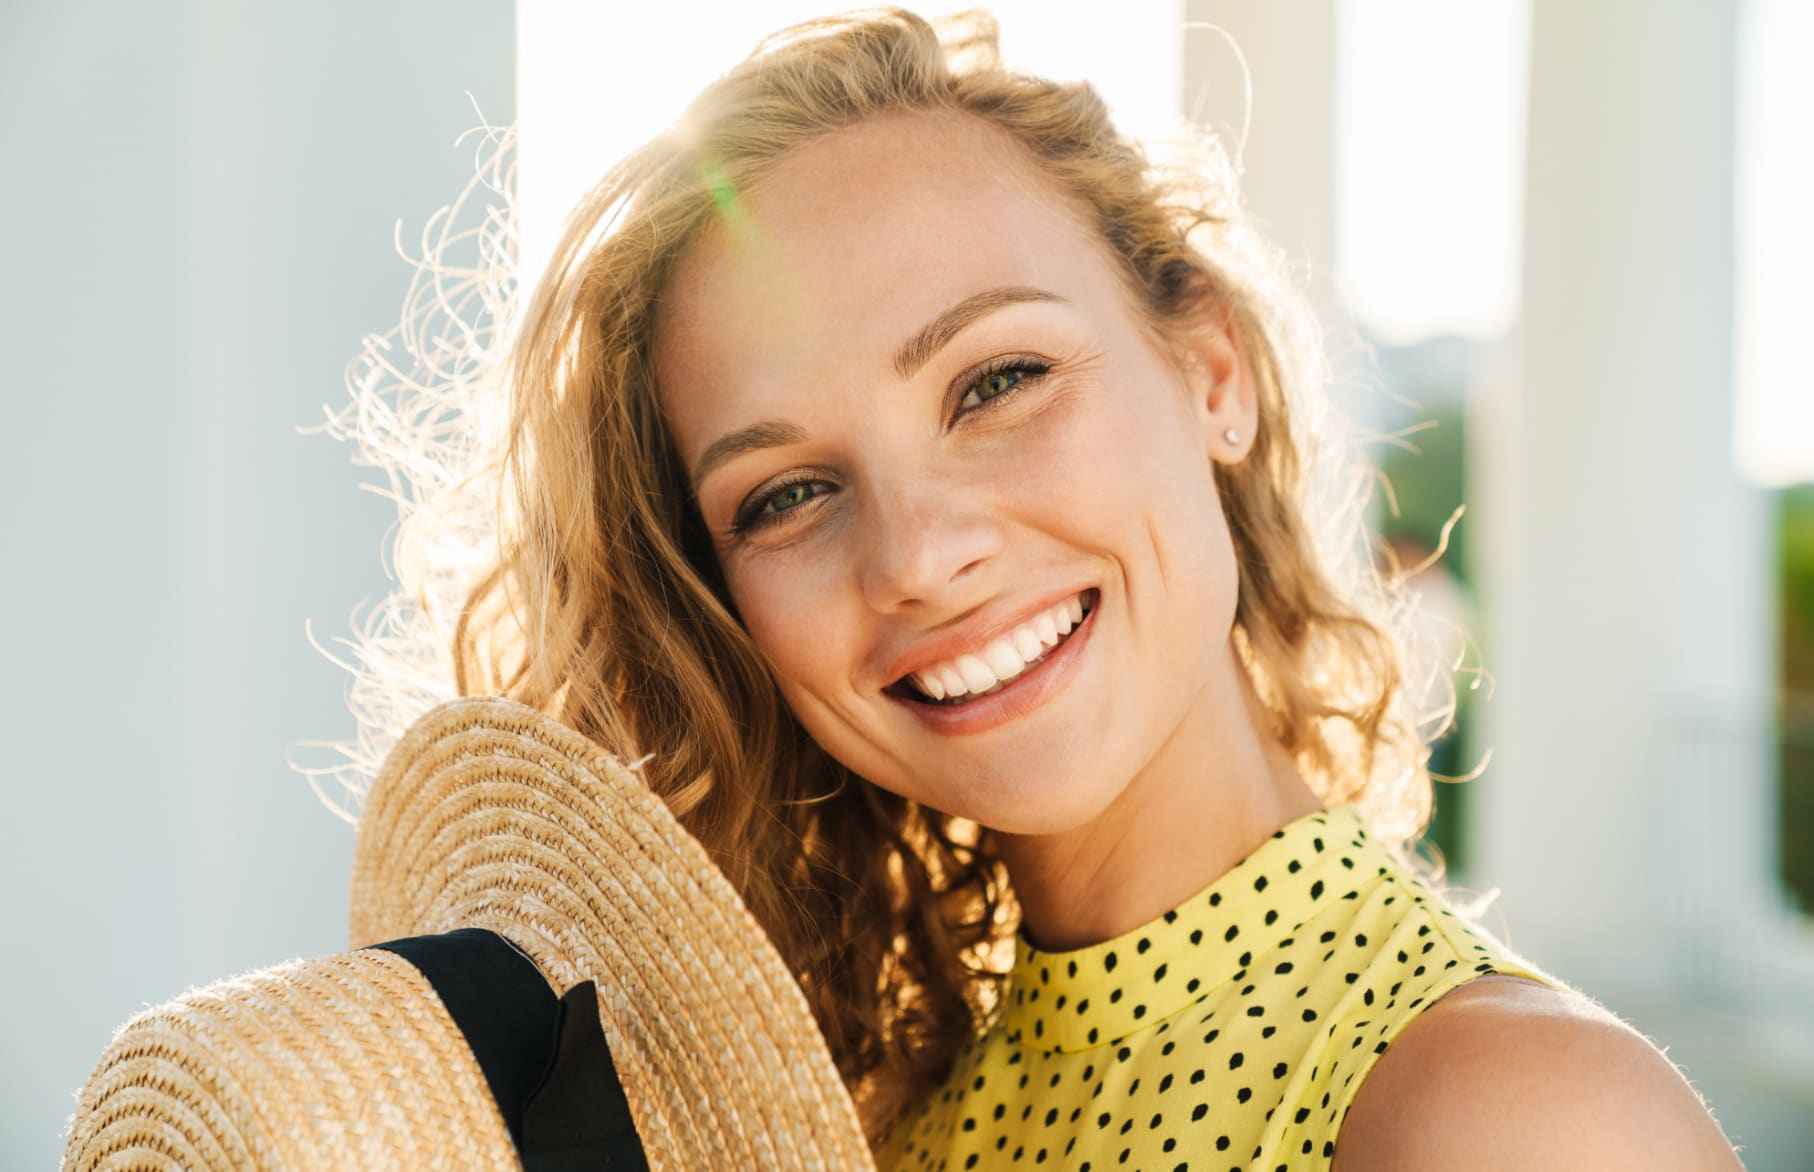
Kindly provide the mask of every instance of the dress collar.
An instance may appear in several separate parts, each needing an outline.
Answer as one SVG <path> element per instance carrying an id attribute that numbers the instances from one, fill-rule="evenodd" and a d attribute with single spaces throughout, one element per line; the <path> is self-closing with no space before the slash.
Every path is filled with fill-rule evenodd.
<path id="1" fill-rule="evenodd" d="M 1009 1042 L 1033 1049 L 1071 1052 L 1117 1043 L 1125 1036 L 1158 1023 L 1227 982 L 1244 978 L 1253 956 L 1290 943 L 1294 932 L 1336 900 L 1358 898 L 1359 886 L 1387 871 L 1393 857 L 1367 832 L 1356 801 L 1303 815 L 1281 827 L 1239 862 L 1180 905 L 1120 936 L 1080 949 L 1052 952 L 1036 949 L 1021 930 L 1016 932 L 1016 957 L 997 1025 Z"/>

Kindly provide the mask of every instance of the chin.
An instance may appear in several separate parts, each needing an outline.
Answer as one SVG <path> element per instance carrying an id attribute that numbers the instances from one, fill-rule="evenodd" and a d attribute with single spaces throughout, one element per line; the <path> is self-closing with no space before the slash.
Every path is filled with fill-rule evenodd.
<path id="1" fill-rule="evenodd" d="M 1111 803 L 1120 791 L 1077 777 L 1069 784 L 1052 784 L 1051 774 L 1037 771 L 1016 776 L 1008 783 L 990 787 L 979 784 L 954 797 L 951 812 L 1002 834 L 1026 837 L 1051 835 L 1071 831 L 1092 821 Z"/>

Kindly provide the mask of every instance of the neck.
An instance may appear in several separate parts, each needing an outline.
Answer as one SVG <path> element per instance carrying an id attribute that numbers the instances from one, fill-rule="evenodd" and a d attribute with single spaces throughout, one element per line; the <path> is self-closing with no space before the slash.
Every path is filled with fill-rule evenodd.
<path id="1" fill-rule="evenodd" d="M 1115 938 L 1162 915 L 1225 873 L 1286 823 L 1325 807 L 1285 751 L 1268 733 L 1266 713 L 1228 642 L 1185 717 L 1151 759 L 1105 808 L 1088 822 L 1061 833 L 1035 836 L 997 835 L 1022 914 L 1022 933 L 1041 951 L 1067 951 Z"/>

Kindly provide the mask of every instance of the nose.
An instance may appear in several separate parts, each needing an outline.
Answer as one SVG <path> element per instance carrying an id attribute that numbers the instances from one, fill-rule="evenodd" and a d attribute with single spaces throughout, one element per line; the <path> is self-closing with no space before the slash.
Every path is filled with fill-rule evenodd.
<path id="1" fill-rule="evenodd" d="M 971 493 L 951 482 L 923 478 L 917 483 L 874 497 L 859 570 L 865 599 L 877 612 L 888 613 L 918 604 L 949 602 L 954 594 L 973 595 L 1003 547 L 1004 532 L 1000 521 Z"/>

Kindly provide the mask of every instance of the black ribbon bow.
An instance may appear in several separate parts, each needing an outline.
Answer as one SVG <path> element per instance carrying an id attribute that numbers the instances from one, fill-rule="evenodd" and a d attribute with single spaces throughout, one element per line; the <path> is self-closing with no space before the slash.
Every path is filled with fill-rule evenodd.
<path id="1" fill-rule="evenodd" d="M 410 937 L 369 945 L 401 956 L 424 974 L 461 1030 L 485 1078 L 518 1151 L 525 1172 L 646 1172 L 647 1160 L 598 1018 L 596 984 L 585 980 L 557 998 L 533 962 L 502 936 L 487 929 L 463 928 L 436 935 Z"/>

